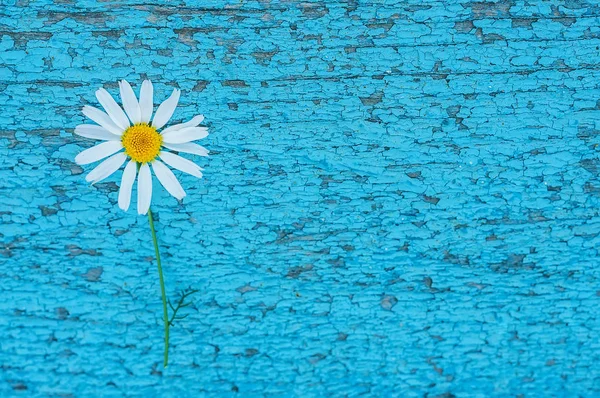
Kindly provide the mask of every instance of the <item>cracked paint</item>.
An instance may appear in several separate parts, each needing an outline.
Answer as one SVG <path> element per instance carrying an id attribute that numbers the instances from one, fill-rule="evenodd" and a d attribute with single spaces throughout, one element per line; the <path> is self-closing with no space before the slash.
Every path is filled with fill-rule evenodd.
<path id="1" fill-rule="evenodd" d="M 394 0 L 378 2 L 162 2 L 48 1 L 6 0 L 0 10 L 0 278 L 3 294 L 0 311 L 0 395 L 53 395 L 233 396 L 439 396 L 592 396 L 600 394 L 600 270 L 598 266 L 600 183 L 598 179 L 600 6 L 595 1 L 486 1 Z M 193 159 L 206 167 L 204 180 L 178 175 L 188 194 L 181 204 L 159 189 L 153 198 L 169 296 L 189 287 L 198 289 L 189 317 L 172 328 L 171 364 L 166 370 L 161 367 L 162 336 L 159 289 L 147 219 L 116 207 L 120 173 L 92 187 L 82 178 L 91 168 L 77 166 L 72 159 L 92 142 L 73 135 L 83 104 L 97 105 L 93 92 L 103 85 L 116 95 L 118 79 L 128 79 L 137 89 L 144 78 L 153 79 L 157 98 L 164 98 L 176 86 L 186 93 L 174 115 L 175 122 L 203 112 L 211 132 L 206 142 L 212 157 Z"/>

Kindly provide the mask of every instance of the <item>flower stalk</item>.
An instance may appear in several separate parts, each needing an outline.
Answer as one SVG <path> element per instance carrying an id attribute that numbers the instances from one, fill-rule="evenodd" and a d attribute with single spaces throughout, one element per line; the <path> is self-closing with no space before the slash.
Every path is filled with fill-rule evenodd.
<path id="1" fill-rule="evenodd" d="M 164 357 L 163 366 L 166 368 L 168 365 L 169 337 L 169 333 L 170 321 L 168 315 L 167 303 L 167 299 L 165 289 L 164 278 L 161 263 L 160 255 L 157 238 L 154 226 L 154 222 L 151 209 L 148 209 L 148 218 L 152 236 L 154 246 L 158 269 L 162 299 L 163 308 L 164 332 L 165 343 L 164 352 Z"/>

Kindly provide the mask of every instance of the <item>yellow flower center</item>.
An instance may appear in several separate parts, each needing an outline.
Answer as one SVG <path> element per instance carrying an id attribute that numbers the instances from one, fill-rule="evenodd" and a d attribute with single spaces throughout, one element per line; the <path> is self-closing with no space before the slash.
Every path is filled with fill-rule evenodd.
<path id="1" fill-rule="evenodd" d="M 139 163 L 145 163 L 154 160 L 159 154 L 162 143 L 162 136 L 157 132 L 155 128 L 145 123 L 140 123 L 129 127 L 123 134 L 121 140 L 126 153 L 133 160 Z"/>

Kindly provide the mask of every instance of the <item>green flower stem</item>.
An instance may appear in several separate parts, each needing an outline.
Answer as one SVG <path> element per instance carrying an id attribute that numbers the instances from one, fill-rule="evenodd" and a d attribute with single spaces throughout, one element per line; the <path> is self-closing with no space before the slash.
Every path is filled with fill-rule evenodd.
<path id="1" fill-rule="evenodd" d="M 164 280 L 159 250 L 158 243 L 154 226 L 152 212 L 149 208 L 148 213 L 148 217 L 154 245 L 158 268 L 161 292 L 162 296 L 163 312 L 164 321 L 165 337 L 164 360 L 164 367 L 167 367 L 168 363 L 169 337 L 169 322 L 167 306 L 167 297 L 166 297 Z"/>

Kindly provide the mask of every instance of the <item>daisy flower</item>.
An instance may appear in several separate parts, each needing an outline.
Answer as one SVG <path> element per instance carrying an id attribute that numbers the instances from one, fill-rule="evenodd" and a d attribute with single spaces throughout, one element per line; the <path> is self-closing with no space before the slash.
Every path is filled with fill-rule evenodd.
<path id="1" fill-rule="evenodd" d="M 123 109 L 106 90 L 102 88 L 96 91 L 96 97 L 106 112 L 87 105 L 83 107 L 83 114 L 98 124 L 83 124 L 75 127 L 75 134 L 83 137 L 105 141 L 95 146 L 85 150 L 76 156 L 75 160 L 80 166 L 104 160 L 85 177 L 87 181 L 93 184 L 103 180 L 114 173 L 127 163 L 122 176 L 118 199 L 118 206 L 126 211 L 130 205 L 133 185 L 137 177 L 137 210 L 139 214 L 147 214 L 156 256 L 162 300 L 165 344 L 163 366 L 168 366 L 169 346 L 169 329 L 173 322 L 186 317 L 177 315 L 179 309 L 187 305 L 183 300 L 196 290 L 192 290 L 182 295 L 176 307 L 171 306 L 172 312 L 170 317 L 167 305 L 167 299 L 159 249 L 152 212 L 150 208 L 152 193 L 152 170 L 160 183 L 170 194 L 179 200 L 186 196 L 185 192 L 175 176 L 168 166 L 199 178 L 202 177 L 201 167 L 169 150 L 208 157 L 208 150 L 193 142 L 206 137 L 209 129 L 198 126 L 205 118 L 201 115 L 196 116 L 187 122 L 171 126 L 162 130 L 173 114 L 180 96 L 180 91 L 175 88 L 169 98 L 160 104 L 153 117 L 153 85 L 148 79 L 143 82 L 140 90 L 139 101 L 129 83 L 123 79 L 119 84 Z"/>
<path id="2" fill-rule="evenodd" d="M 96 91 L 96 97 L 106 112 L 88 105 L 83 107 L 83 114 L 96 123 L 78 125 L 75 129 L 75 134 L 83 137 L 105 141 L 78 154 L 75 159 L 77 164 L 86 165 L 105 159 L 86 176 L 86 180 L 93 184 L 103 180 L 114 173 L 127 163 L 122 176 L 117 203 L 121 209 L 126 211 L 130 205 L 133 184 L 137 178 L 137 210 L 140 215 L 148 213 L 150 207 L 152 194 L 152 170 L 160 183 L 172 196 L 179 200 L 187 195 L 169 167 L 202 178 L 202 169 L 194 163 L 170 151 L 174 151 L 208 157 L 209 150 L 192 142 L 207 137 L 209 128 L 199 126 L 205 117 L 199 115 L 186 122 L 163 129 L 175 111 L 180 97 L 180 90 L 174 89 L 170 97 L 160 104 L 153 117 L 153 85 L 148 79 L 143 82 L 140 90 L 139 101 L 129 83 L 123 79 L 119 84 L 123 109 L 103 87 Z"/>

